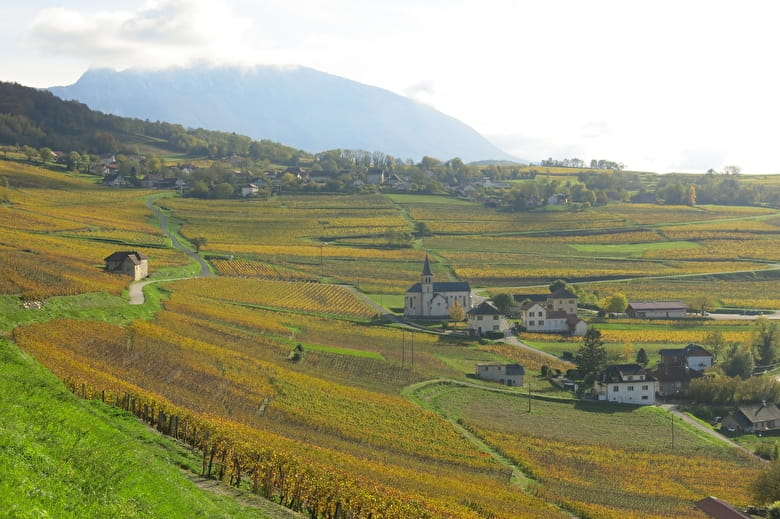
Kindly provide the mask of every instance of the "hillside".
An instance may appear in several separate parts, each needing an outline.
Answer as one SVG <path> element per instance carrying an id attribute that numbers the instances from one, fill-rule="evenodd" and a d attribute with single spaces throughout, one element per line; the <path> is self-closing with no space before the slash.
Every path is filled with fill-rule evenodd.
<path id="1" fill-rule="evenodd" d="M 74 85 L 53 87 L 48 90 L 64 99 L 78 100 L 97 110 L 122 116 L 175 123 L 190 127 L 241 133 L 256 139 L 269 139 L 314 153 L 331 149 L 357 149 L 383 152 L 403 159 L 410 158 L 416 161 L 425 155 L 444 160 L 458 156 L 465 161 L 494 159 L 517 160 L 492 144 L 467 125 L 432 108 L 382 89 L 303 67 L 256 67 L 251 69 L 225 68 L 198 68 L 151 71 L 132 69 L 119 72 L 104 69 L 87 71 Z"/>
<path id="2" fill-rule="evenodd" d="M 265 200 L 196 200 L 157 191 L 105 188 L 79 172 L 33 166 L 11 149 L 1 163 L 0 228 L 0 331 L 62 380 L 72 392 L 125 409 L 192 447 L 199 473 L 271 498 L 290 508 L 316 517 L 542 517 L 686 517 L 701 519 L 691 503 L 712 494 L 740 504 L 750 503 L 748 485 L 761 468 L 755 460 L 683 425 L 675 425 L 674 450 L 669 450 L 669 415 L 662 409 L 583 404 L 539 374 L 543 367 L 566 370 L 571 364 L 521 348 L 440 334 L 440 322 L 427 331 L 385 325 L 364 295 L 395 308 L 409 283 L 419 279 L 423 250 L 387 246 L 388 230 L 409 230 L 424 221 L 430 233 L 423 237 L 437 280 L 460 276 L 480 285 L 495 284 L 501 292 L 568 274 L 590 277 L 630 279 L 629 297 L 652 295 L 653 286 L 635 281 L 639 276 L 668 289 L 681 274 L 687 293 L 705 290 L 721 297 L 775 290 L 779 282 L 750 262 L 738 261 L 721 242 L 736 239 L 758 259 L 776 255 L 776 210 L 724 207 L 675 208 L 614 204 L 585 211 L 530 213 L 521 220 L 469 201 L 419 195 L 278 195 Z M 681 343 L 706 332 L 710 324 L 691 322 L 669 334 L 665 325 L 646 338 L 632 329 L 603 329 L 612 360 L 633 356 L 629 343 L 655 356 L 660 348 Z M 149 256 L 152 285 L 145 287 L 146 304 L 130 306 L 124 293 L 129 279 L 104 272 L 101 258 L 128 247 Z M 205 237 L 201 252 L 218 275 L 192 279 L 197 271 L 182 251 L 172 249 L 147 203 L 152 198 L 178 237 Z M 505 388 L 472 378 L 475 362 L 521 362 L 533 390 Z M 704 283 L 689 274 L 743 272 L 750 267 L 756 272 L 725 283 Z M 98 460 L 117 454 L 112 438 L 89 445 Z M 28 405 L 31 382 L 23 390 L 3 390 L 12 406 Z M 724 322 L 727 341 L 747 339 L 750 327 Z M 618 458 L 655 486 L 633 485 L 630 475 L 612 465 Z M 48 448 L 51 441 L 44 434 L 26 437 L 32 450 Z M 544 347 L 576 352 L 577 342 L 557 342 Z M 22 466 L 14 480 L 37 478 L 33 468 Z M 24 419 L 32 424 L 47 424 L 45 411 Z M 119 480 L 115 494 L 133 490 L 132 482 Z M 777 301 L 744 300 L 741 304 L 779 306 Z M 556 236 L 556 231 L 574 228 L 581 234 Z M 43 493 L 57 489 L 56 482 L 44 481 Z M 147 469 L 133 466 L 128 473 L 145 475 Z M 106 472 L 98 462 L 88 475 Z M 734 220 L 745 230 L 734 237 Z M 711 472 L 704 481 L 700 476 L 703 465 Z M 690 241 L 705 228 L 698 245 Z"/>
<path id="3" fill-rule="evenodd" d="M 151 430 L 131 416 L 95 402 L 86 402 L 69 393 L 61 382 L 28 356 L 21 354 L 14 345 L 0 338 L 0 418 L 4 426 L 0 429 L 0 444 L 4 453 L 0 460 L 3 477 L 0 483 L 0 507 L 3 517 L 38 517 L 83 518 L 115 517 L 130 518 L 184 517 L 243 518 L 271 517 L 254 508 L 239 505 L 233 500 L 204 493 L 189 481 L 180 467 L 194 470 L 199 460 L 183 447 Z"/>

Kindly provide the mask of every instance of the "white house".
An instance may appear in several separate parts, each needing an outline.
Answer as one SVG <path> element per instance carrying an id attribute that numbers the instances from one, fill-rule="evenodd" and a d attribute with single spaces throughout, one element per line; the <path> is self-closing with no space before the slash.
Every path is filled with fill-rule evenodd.
<path id="1" fill-rule="evenodd" d="M 661 301 L 659 302 L 633 302 L 629 304 L 626 310 L 626 316 L 633 318 L 643 318 L 648 319 L 667 318 L 671 319 L 680 318 L 685 318 L 687 313 L 687 306 L 680 301 Z"/>
<path id="2" fill-rule="evenodd" d="M 577 296 L 565 289 L 559 289 L 547 296 L 544 302 L 527 299 L 520 306 L 520 311 L 519 315 L 527 332 L 548 333 L 570 333 L 576 336 L 583 336 L 587 330 L 587 324 L 577 316 Z"/>
<path id="3" fill-rule="evenodd" d="M 480 336 L 487 332 L 494 332 L 503 333 L 511 328 L 508 321 L 494 305 L 487 301 L 481 302 L 481 304 L 467 312 L 467 317 L 468 329 L 474 334 Z"/>
<path id="4" fill-rule="evenodd" d="M 421 281 L 411 286 L 406 292 L 404 300 L 404 316 L 411 318 L 431 317 L 436 318 L 448 318 L 450 309 L 457 301 L 467 313 L 472 307 L 470 285 L 466 282 L 434 282 L 428 255 L 426 255 L 421 276 Z"/>
<path id="5" fill-rule="evenodd" d="M 508 386 L 523 386 L 524 378 L 524 367 L 518 364 L 508 364 L 497 362 L 488 362 L 486 363 L 480 363 L 476 365 L 476 376 L 481 379 L 495 381 Z"/>
<path id="6" fill-rule="evenodd" d="M 619 403 L 642 405 L 655 405 L 656 379 L 638 364 L 608 365 L 601 379 L 594 384 L 594 391 L 600 400 Z"/>

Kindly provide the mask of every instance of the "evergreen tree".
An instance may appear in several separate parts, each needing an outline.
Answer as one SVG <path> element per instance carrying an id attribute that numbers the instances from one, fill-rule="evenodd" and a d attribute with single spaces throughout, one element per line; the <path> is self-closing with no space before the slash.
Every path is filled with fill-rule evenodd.
<path id="1" fill-rule="evenodd" d="M 575 357 L 575 362 L 581 377 L 585 378 L 589 374 L 597 374 L 602 371 L 606 364 L 606 353 L 601 336 L 601 332 L 595 328 L 589 327 L 585 335 L 583 343 Z"/>
<path id="2" fill-rule="evenodd" d="M 640 348 L 637 353 L 636 356 L 636 362 L 644 367 L 648 364 L 649 360 L 648 355 L 644 348 Z"/>

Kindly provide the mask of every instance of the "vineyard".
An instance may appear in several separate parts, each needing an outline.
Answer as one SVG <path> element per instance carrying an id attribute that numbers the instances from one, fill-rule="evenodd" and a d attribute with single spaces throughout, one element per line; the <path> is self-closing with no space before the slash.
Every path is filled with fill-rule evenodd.
<path id="1" fill-rule="evenodd" d="M 511 458 L 536 478 L 538 486 L 536 493 L 548 500 L 560 503 L 579 516 L 604 518 L 633 517 L 639 518 L 702 517 L 690 504 L 701 496 L 716 495 L 733 503 L 749 503 L 746 485 L 759 469 L 759 462 L 747 456 L 714 444 L 682 426 L 677 428 L 672 446 L 668 416 L 652 408 L 622 408 L 605 412 L 598 404 L 534 401 L 529 412 L 526 402 L 521 398 L 471 389 L 447 392 L 434 389 L 419 395 L 450 416 L 456 417 L 473 432 Z"/>
<path id="2" fill-rule="evenodd" d="M 167 281 L 147 288 L 153 295 L 140 309 L 121 298 L 129 280 L 105 273 L 102 259 L 116 249 L 132 248 L 149 257 L 156 280 L 172 279 L 189 261 L 155 225 L 145 201 L 151 191 L 106 189 L 79 178 L 0 160 L 0 175 L 9 179 L 0 213 L 0 286 L 3 333 L 62 380 L 76 394 L 122 408 L 192 448 L 201 457 L 201 473 L 267 497 L 312 517 L 548 518 L 699 517 L 690 503 L 709 494 L 747 505 L 747 485 L 759 469 L 752 460 L 681 427 L 671 448 L 668 415 L 660 410 L 606 407 L 562 397 L 558 389 L 537 389 L 538 400 L 484 390 L 492 384 L 473 380 L 474 364 L 488 361 L 519 362 L 533 381 L 543 366 L 565 372 L 572 364 L 513 346 L 387 323 L 355 291 L 398 297 L 419 278 L 422 259 L 428 251 L 437 282 L 463 280 L 496 293 L 545 293 L 550 282 L 560 277 L 601 296 L 620 291 L 631 299 L 664 300 L 712 296 L 718 305 L 742 308 L 780 308 L 778 213 L 765 208 L 610 205 L 580 211 L 500 212 L 478 203 L 435 196 L 363 194 L 359 195 L 274 196 L 267 200 L 199 200 L 166 196 L 157 202 L 184 238 L 202 238 L 202 252 L 218 276 Z M 614 319 L 597 324 L 613 358 L 629 358 L 641 346 L 654 356 L 660 348 L 702 341 L 710 331 L 722 332 L 725 342 L 751 342 L 751 323 L 697 321 L 683 325 L 672 321 L 640 322 Z M 455 420 L 533 477 L 528 493 L 510 482 L 511 469 L 457 431 Z M 434 379 L 456 379 L 482 388 L 434 385 L 417 395 L 438 412 L 420 407 L 400 395 L 411 384 Z M 550 352 L 576 351 L 579 338 L 551 343 L 548 336 L 525 335 L 529 341 L 545 341 Z"/>

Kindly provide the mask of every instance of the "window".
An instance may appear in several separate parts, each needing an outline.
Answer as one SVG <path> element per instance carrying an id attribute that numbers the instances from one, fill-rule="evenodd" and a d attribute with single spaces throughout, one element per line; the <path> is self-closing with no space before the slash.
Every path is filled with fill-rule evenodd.
<path id="1" fill-rule="evenodd" d="M 619 386 L 613 386 L 613 390 L 614 392 L 618 392 L 619 390 Z"/>
<path id="2" fill-rule="evenodd" d="M 498 315 L 494 315 L 493 318 L 493 320 L 498 320 Z"/>
<path id="3" fill-rule="evenodd" d="M 647 385 L 643 385 L 642 388 L 642 390 L 648 390 L 649 386 Z"/>
<path id="4" fill-rule="evenodd" d="M 628 386 L 627 389 L 627 391 L 632 391 L 634 390 L 634 386 Z"/>
<path id="5" fill-rule="evenodd" d="M 542 320 L 539 321 L 539 326 L 543 326 L 544 325 L 544 321 Z"/>
<path id="6" fill-rule="evenodd" d="M 535 320 L 534 322 L 533 320 L 529 322 L 529 326 L 535 326 Z"/>
<path id="7" fill-rule="evenodd" d="M 640 398 L 643 400 L 648 400 L 648 396 L 646 395 L 644 395 Z"/>
<path id="8" fill-rule="evenodd" d="M 477 315 L 477 320 L 480 321 L 481 321 L 483 316 L 481 315 Z"/>

